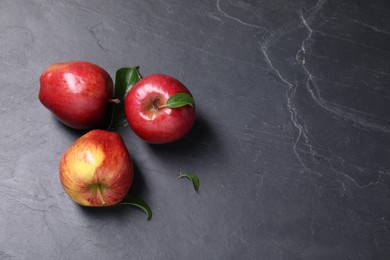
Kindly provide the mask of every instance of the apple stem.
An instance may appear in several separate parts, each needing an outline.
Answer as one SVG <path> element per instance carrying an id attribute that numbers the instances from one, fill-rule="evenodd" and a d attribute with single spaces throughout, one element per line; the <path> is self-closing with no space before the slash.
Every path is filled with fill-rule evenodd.
<path id="1" fill-rule="evenodd" d="M 158 110 L 158 107 L 159 109 L 157 102 L 158 104 L 159 98 L 160 97 L 156 96 L 155 99 L 154 99 L 152 104 L 153 108 L 153 109 Z"/>
<path id="2" fill-rule="evenodd" d="M 156 110 L 157 110 L 167 107 L 166 104 L 161 106 L 158 106 L 159 98 L 160 97 L 156 96 L 152 104 L 153 109 Z"/>
<path id="3" fill-rule="evenodd" d="M 97 192 L 100 199 L 102 203 L 102 205 L 105 205 L 106 203 L 104 200 L 103 196 L 102 195 L 100 185 L 98 185 L 97 188 Z"/>
<path id="4" fill-rule="evenodd" d="M 108 102 L 111 103 L 119 104 L 121 101 L 118 99 L 109 99 Z"/>

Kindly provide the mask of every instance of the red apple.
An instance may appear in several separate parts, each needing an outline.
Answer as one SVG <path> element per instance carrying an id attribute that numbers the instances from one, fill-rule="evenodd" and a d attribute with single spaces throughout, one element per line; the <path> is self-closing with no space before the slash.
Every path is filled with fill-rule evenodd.
<path id="1" fill-rule="evenodd" d="M 52 64 L 44 71 L 40 78 L 40 85 L 39 98 L 42 104 L 52 112 L 60 122 L 68 126 L 77 129 L 90 129 L 96 127 L 103 121 L 109 102 L 114 100 L 112 99 L 113 93 L 113 81 L 107 72 L 102 68 L 97 65 L 84 61 L 71 61 L 60 63 Z"/>
<path id="2" fill-rule="evenodd" d="M 180 139 L 190 131 L 193 126 L 196 112 L 192 96 L 188 89 L 178 80 L 170 76 L 159 74 L 155 74 L 146 77 L 137 82 L 127 95 L 125 101 L 125 113 L 130 126 L 137 135 L 145 141 L 150 143 L 159 144 L 168 143 Z M 180 97 L 176 101 L 181 99 L 180 95 L 184 96 L 184 100 L 189 102 L 168 102 Z"/>
<path id="3" fill-rule="evenodd" d="M 63 188 L 74 201 L 84 206 L 109 206 L 114 205 L 123 200 L 131 186 L 133 181 L 133 167 L 131 158 L 121 137 L 116 133 L 103 130 L 92 130 L 75 141 L 67 150 L 63 155 L 60 162 L 60 178 Z"/>

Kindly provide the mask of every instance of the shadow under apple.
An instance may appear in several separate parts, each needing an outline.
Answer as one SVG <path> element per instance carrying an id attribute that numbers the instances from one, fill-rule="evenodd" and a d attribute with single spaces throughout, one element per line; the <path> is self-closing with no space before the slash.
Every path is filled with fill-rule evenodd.
<path id="1" fill-rule="evenodd" d="M 218 147 L 218 140 L 216 137 L 215 129 L 211 126 L 207 119 L 200 113 L 198 113 L 193 127 L 191 131 L 183 138 L 174 142 L 166 144 L 149 144 L 149 146 L 153 152 L 163 157 L 169 154 L 174 154 L 180 156 L 185 156 L 189 154 L 196 157 L 205 156 L 209 153 L 214 153 Z"/>
<path id="2" fill-rule="evenodd" d="M 75 129 L 68 126 L 59 121 L 53 114 L 51 115 L 54 122 L 55 122 L 56 128 L 63 130 L 65 130 L 65 133 L 69 135 L 73 138 L 76 139 L 80 137 L 90 131 L 90 130 L 79 129 Z"/>

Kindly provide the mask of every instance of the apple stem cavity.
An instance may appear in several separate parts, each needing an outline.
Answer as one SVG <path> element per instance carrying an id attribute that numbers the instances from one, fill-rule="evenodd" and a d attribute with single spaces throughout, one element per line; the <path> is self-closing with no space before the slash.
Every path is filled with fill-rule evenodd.
<path id="1" fill-rule="evenodd" d="M 108 101 L 109 103 L 113 103 L 118 104 L 122 102 L 118 99 L 109 99 Z"/>
<path id="2" fill-rule="evenodd" d="M 166 104 L 164 105 L 159 106 L 158 103 L 160 99 L 159 96 L 156 96 L 152 104 L 152 110 L 154 111 L 158 111 L 160 109 L 166 108 L 167 106 Z"/>
<path id="3" fill-rule="evenodd" d="M 156 111 L 160 109 L 161 107 L 158 106 L 159 98 L 157 95 L 153 101 L 152 106 L 152 110 Z"/>
<path id="4" fill-rule="evenodd" d="M 98 183 L 97 188 L 97 192 L 100 199 L 102 203 L 102 205 L 105 205 L 106 203 L 104 200 L 103 195 L 102 197 L 101 187 Z"/>

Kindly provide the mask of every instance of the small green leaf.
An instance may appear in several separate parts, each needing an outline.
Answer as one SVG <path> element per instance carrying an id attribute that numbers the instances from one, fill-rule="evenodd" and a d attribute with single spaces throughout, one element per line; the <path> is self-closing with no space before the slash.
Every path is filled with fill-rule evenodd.
<path id="1" fill-rule="evenodd" d="M 145 201 L 141 199 L 131 195 L 126 195 L 126 197 L 119 203 L 122 204 L 127 204 L 135 206 L 139 208 L 144 211 L 147 217 L 147 220 L 150 220 L 152 216 L 152 212 L 151 209 Z"/>
<path id="2" fill-rule="evenodd" d="M 172 96 L 167 100 L 166 107 L 171 108 L 176 108 L 188 105 L 192 107 L 194 107 L 195 103 L 193 97 L 187 93 L 178 93 Z"/>
<path id="3" fill-rule="evenodd" d="M 141 76 L 138 71 L 138 67 L 124 67 L 117 70 L 115 78 L 115 89 L 114 98 L 120 100 L 120 103 L 114 106 L 113 116 L 111 126 L 112 130 L 118 130 L 127 127 L 128 123 L 125 115 L 124 106 L 124 101 L 127 94 L 130 90 L 141 78 Z"/>
<path id="4" fill-rule="evenodd" d="M 198 191 L 199 187 L 199 179 L 196 175 L 184 173 L 183 173 L 178 176 L 178 179 L 185 177 L 189 179 L 192 183 L 195 190 L 196 191 Z"/>

